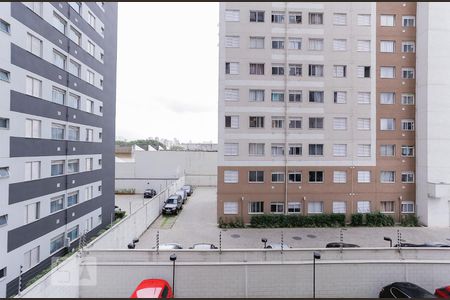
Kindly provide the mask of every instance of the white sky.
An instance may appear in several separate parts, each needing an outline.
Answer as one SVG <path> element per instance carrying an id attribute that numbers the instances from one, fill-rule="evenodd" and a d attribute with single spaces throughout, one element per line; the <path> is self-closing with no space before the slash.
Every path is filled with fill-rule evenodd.
<path id="1" fill-rule="evenodd" d="M 118 50 L 116 139 L 132 139 L 152 137 L 156 136 L 168 139 L 176 138 L 181 142 L 217 142 L 218 46 L 219 3 L 130 3 L 119 2 L 118 23 Z"/>

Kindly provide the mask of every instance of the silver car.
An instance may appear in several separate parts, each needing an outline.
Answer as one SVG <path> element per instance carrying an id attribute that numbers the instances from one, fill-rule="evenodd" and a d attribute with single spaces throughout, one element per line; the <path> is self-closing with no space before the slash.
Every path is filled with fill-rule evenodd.
<path id="1" fill-rule="evenodd" d="M 159 245 L 159 250 L 172 250 L 183 249 L 183 248 L 180 244 L 176 243 L 164 243 Z M 152 249 L 156 249 L 156 246 L 152 248 Z"/>

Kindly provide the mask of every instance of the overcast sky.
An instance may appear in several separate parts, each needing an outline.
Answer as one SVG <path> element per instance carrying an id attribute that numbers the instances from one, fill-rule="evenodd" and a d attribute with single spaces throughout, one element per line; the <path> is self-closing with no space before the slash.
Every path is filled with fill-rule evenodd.
<path id="1" fill-rule="evenodd" d="M 132 139 L 152 137 L 156 136 L 168 139 L 176 138 L 182 142 L 201 142 L 208 141 L 217 142 L 218 49 L 218 27 L 219 3 L 133 3 L 119 2 L 118 33 L 117 105 L 116 126 L 116 139 Z"/>

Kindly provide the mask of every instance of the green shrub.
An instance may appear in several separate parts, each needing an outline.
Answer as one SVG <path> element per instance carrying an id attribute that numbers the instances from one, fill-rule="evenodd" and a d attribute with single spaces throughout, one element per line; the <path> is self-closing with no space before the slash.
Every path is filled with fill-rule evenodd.
<path id="1" fill-rule="evenodd" d="M 408 227 L 415 227 L 419 226 L 419 219 L 416 215 L 412 214 L 407 214 L 409 215 L 403 215 L 401 219 L 401 226 Z"/>
<path id="2" fill-rule="evenodd" d="M 305 216 L 301 215 L 276 215 L 264 214 L 262 215 L 256 215 L 252 216 L 250 222 L 250 226 L 256 228 L 281 228 L 304 227 L 340 227 L 345 226 L 345 214 L 325 214 Z"/>
<path id="3" fill-rule="evenodd" d="M 224 220 L 222 217 L 220 217 L 218 223 L 219 228 L 244 228 L 245 226 L 241 218 L 236 217 L 233 219 L 228 218 Z"/>
<path id="4" fill-rule="evenodd" d="M 115 214 L 115 219 L 119 219 L 123 218 L 126 214 L 126 212 L 124 211 L 116 211 Z"/>
<path id="5" fill-rule="evenodd" d="M 374 213 L 370 213 L 366 214 L 366 216 L 367 226 L 374 227 L 394 226 L 394 221 L 393 217 L 389 215 L 383 214 L 381 212 L 378 212 Z"/>
<path id="6" fill-rule="evenodd" d="M 356 213 L 351 215 L 351 226 L 363 226 L 363 214 L 359 213 Z"/>

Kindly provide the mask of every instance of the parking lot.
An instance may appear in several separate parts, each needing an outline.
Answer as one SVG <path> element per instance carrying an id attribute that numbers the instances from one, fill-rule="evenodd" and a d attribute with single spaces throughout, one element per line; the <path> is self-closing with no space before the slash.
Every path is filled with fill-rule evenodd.
<path id="1" fill-rule="evenodd" d="M 140 248 L 151 248 L 156 245 L 156 237 L 158 230 L 160 243 L 178 242 L 185 248 L 191 247 L 193 243 L 208 242 L 219 246 L 219 233 L 222 232 L 222 249 L 262 248 L 261 238 L 267 238 L 269 242 L 280 242 L 283 234 L 283 243 L 295 248 L 320 248 L 333 241 L 339 241 L 340 235 L 340 228 L 294 228 L 272 229 L 255 229 L 251 228 L 235 229 L 219 229 L 216 220 L 216 189 L 211 187 L 202 187 L 195 190 L 193 195 L 188 199 L 181 212 L 176 216 L 160 216 L 141 237 L 139 242 L 135 247 Z M 389 243 L 383 240 L 383 236 L 390 236 L 396 242 L 398 228 L 404 241 L 414 243 L 433 242 L 450 243 L 450 228 L 427 228 L 423 227 L 417 228 L 396 227 L 374 228 L 357 228 L 347 227 L 343 233 L 344 237 L 344 242 L 357 244 L 363 247 L 380 247 L 389 246 Z M 138 205 L 142 205 L 142 195 L 135 195 L 127 200 L 121 196 L 119 201 L 127 205 L 131 204 L 132 209 Z"/>

